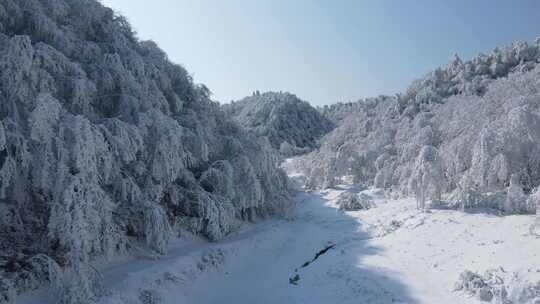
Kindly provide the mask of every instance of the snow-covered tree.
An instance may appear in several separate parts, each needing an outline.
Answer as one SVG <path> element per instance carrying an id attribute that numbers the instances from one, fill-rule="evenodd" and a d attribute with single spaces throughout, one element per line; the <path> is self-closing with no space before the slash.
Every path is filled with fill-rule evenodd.
<path id="1" fill-rule="evenodd" d="M 172 233 L 169 221 L 166 214 L 162 208 L 158 204 L 147 203 L 147 206 L 144 211 L 144 216 L 145 238 L 147 245 L 152 249 L 156 251 L 161 254 L 167 253 L 169 241 Z"/>
<path id="2" fill-rule="evenodd" d="M 426 207 L 426 200 L 438 201 L 440 200 L 444 185 L 444 178 L 437 149 L 432 146 L 424 146 L 421 150 L 415 162 L 413 171 L 409 181 L 409 185 L 417 200 L 417 208 L 424 210 Z"/>
<path id="3" fill-rule="evenodd" d="M 524 192 L 521 183 L 517 174 L 512 174 L 510 178 L 510 182 L 507 191 L 506 199 L 501 207 L 502 210 L 508 213 L 527 213 L 527 203 L 528 197 Z"/>

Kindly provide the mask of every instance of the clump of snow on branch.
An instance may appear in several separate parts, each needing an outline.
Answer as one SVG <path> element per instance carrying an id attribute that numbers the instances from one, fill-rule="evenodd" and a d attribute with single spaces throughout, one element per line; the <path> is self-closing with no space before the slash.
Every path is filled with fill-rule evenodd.
<path id="1" fill-rule="evenodd" d="M 343 192 L 338 198 L 336 202 L 340 210 L 351 211 L 367 210 L 373 207 L 374 203 L 371 197 L 363 193 L 358 194 L 354 192 Z"/>

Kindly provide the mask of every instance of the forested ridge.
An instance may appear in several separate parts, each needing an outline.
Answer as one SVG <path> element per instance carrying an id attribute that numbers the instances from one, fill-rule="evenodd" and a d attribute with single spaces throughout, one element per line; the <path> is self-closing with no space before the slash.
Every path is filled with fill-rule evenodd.
<path id="1" fill-rule="evenodd" d="M 240 100 L 223 105 L 226 112 L 229 115 L 243 127 L 249 131 L 260 137 L 267 137 L 274 148 L 280 150 L 281 154 L 285 156 L 291 156 L 306 153 L 318 147 L 320 138 L 334 128 L 334 124 L 320 113 L 307 102 L 301 100 L 294 94 L 283 92 L 269 92 L 261 93 L 257 90 L 253 95 Z"/>
<path id="2" fill-rule="evenodd" d="M 278 162 L 279 157 L 267 141 L 245 131 L 225 115 L 204 85 L 197 84 L 182 66 L 171 63 L 164 52 L 151 41 L 140 41 L 124 18 L 93 0 L 1 0 L 0 9 L 0 304 L 11 301 L 17 293 L 34 289 L 47 284 L 57 285 L 62 303 L 90 303 L 101 293 L 98 274 L 91 265 L 93 260 L 139 252 L 166 253 L 170 238 L 185 232 L 201 235 L 217 241 L 238 227 L 240 223 L 271 215 L 286 215 L 290 207 L 287 179 Z"/>
<path id="3" fill-rule="evenodd" d="M 311 188 L 330 187 L 340 182 L 342 176 L 349 176 L 358 184 L 386 189 L 393 196 L 417 196 L 423 207 L 428 200 L 434 205 L 465 208 L 489 207 L 509 213 L 535 213 L 538 202 L 538 187 L 540 183 L 540 39 L 533 43 L 519 42 L 507 47 L 497 48 L 488 54 L 481 54 L 465 62 L 456 55 L 448 65 L 436 69 L 411 84 L 405 93 L 365 99 L 354 103 L 330 105 L 319 109 L 323 115 L 338 123 L 338 127 L 323 138 L 321 149 L 306 156 L 301 167 L 308 177 L 307 184 Z"/>

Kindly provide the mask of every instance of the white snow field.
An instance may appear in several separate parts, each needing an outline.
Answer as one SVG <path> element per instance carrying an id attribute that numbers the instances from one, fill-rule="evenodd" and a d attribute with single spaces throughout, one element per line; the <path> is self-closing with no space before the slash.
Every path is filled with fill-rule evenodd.
<path id="1" fill-rule="evenodd" d="M 536 219 L 530 215 L 500 216 L 483 213 L 467 213 L 451 210 L 417 211 L 414 199 L 386 200 L 381 191 L 371 189 L 361 192 L 372 197 L 374 205 L 370 210 L 340 212 L 336 203 L 338 196 L 345 192 L 359 192 L 354 187 L 343 185 L 331 190 L 316 192 L 299 192 L 295 197 L 297 207 L 294 221 L 270 220 L 249 226 L 218 243 L 210 243 L 194 238 L 186 238 L 175 242 L 169 254 L 157 260 L 141 259 L 120 264 L 103 271 L 105 285 L 111 294 L 99 300 L 100 304 L 171 303 L 210 304 L 217 303 L 311 303 L 481 303 L 478 296 L 455 290 L 455 284 L 462 272 L 468 270 L 482 274 L 487 270 L 495 269 L 506 287 L 508 303 L 538 303 L 523 297 L 526 283 L 540 281 L 540 240 L 528 230 Z M 48 303 L 43 294 L 33 294 L 20 299 L 19 303 Z M 314 259 L 316 254 L 327 247 L 332 247 Z"/>

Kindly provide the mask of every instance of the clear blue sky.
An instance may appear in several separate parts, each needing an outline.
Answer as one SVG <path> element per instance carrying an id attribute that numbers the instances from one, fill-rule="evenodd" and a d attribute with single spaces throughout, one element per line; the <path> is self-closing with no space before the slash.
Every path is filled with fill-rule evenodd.
<path id="1" fill-rule="evenodd" d="M 196 82 L 205 83 L 214 94 L 213 98 L 221 102 L 239 99 L 257 90 L 290 91 L 317 106 L 342 101 L 353 101 L 363 97 L 402 92 L 410 82 L 438 66 L 446 64 L 454 52 L 465 60 L 480 52 L 489 52 L 493 47 L 507 45 L 516 40 L 532 41 L 540 35 L 540 1 L 532 0 L 412 0 L 408 1 L 388 0 L 250 0 L 101 0 L 104 5 L 111 7 L 128 18 L 141 39 L 153 39 L 166 51 L 173 62 L 183 64 L 194 77 Z"/>

